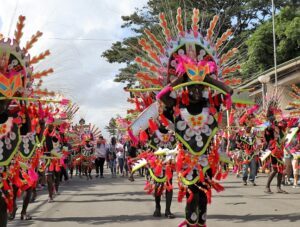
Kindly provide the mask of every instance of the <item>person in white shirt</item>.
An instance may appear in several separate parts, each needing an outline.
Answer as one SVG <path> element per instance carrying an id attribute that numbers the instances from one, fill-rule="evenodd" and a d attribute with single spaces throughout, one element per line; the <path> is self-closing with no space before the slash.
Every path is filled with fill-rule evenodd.
<path id="1" fill-rule="evenodd" d="M 100 136 L 97 141 L 95 149 L 95 154 L 96 158 L 95 162 L 96 172 L 96 177 L 99 177 L 99 171 L 100 173 L 100 178 L 104 178 L 103 173 L 104 164 L 106 159 L 107 154 L 108 146 L 106 143 L 105 138 L 104 140 L 103 136 Z"/>
<path id="2" fill-rule="evenodd" d="M 122 142 L 118 142 L 116 146 L 117 153 L 116 156 L 117 154 L 118 164 L 118 171 L 122 177 L 123 175 L 124 177 L 124 170 L 123 172 L 124 168 L 124 149 L 122 144 L 120 143 Z"/>

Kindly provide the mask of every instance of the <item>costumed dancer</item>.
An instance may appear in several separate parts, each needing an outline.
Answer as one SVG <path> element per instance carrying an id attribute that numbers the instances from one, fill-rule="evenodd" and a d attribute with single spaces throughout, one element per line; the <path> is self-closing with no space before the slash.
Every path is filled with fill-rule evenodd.
<path id="1" fill-rule="evenodd" d="M 242 179 L 244 185 L 247 185 L 248 177 L 249 174 L 249 180 L 253 186 L 256 186 L 255 180 L 257 171 L 257 164 L 256 141 L 256 137 L 253 130 L 254 120 L 255 117 L 252 112 L 248 110 L 241 118 L 240 120 L 240 124 L 245 127 L 245 131 L 241 131 L 240 134 L 241 134 L 239 138 L 239 148 L 241 149 L 242 163 L 242 169 L 243 175 Z M 249 172 L 249 167 L 250 169 L 250 175 Z"/>
<path id="2" fill-rule="evenodd" d="M 219 58 L 218 50 L 231 34 L 231 30 L 226 31 L 219 39 L 213 37 L 215 27 L 219 16 L 214 17 L 207 32 L 207 36 L 203 37 L 202 33 L 199 29 L 199 10 L 194 9 L 192 19 L 192 29 L 184 32 L 180 7 L 177 11 L 177 25 L 178 37 L 172 37 L 164 13 L 159 14 L 160 22 L 167 44 L 165 48 L 149 30 L 144 30 L 149 41 L 144 38 L 139 39 L 139 43 L 147 54 L 151 62 L 141 57 L 137 57 L 136 61 L 143 70 L 136 75 L 144 89 L 136 89 L 137 92 L 158 90 L 157 98 L 159 102 L 152 105 L 145 111 L 152 113 L 150 117 L 159 118 L 159 104 L 164 109 L 160 117 L 167 119 L 173 123 L 173 130 L 179 143 L 178 152 L 176 159 L 176 170 L 179 182 L 179 191 L 178 200 L 182 201 L 183 197 L 187 195 L 186 220 L 179 226 L 205 226 L 207 205 L 211 199 L 211 188 L 221 192 L 224 188 L 216 181 L 223 178 L 228 174 L 222 172 L 222 166 L 219 162 L 228 162 L 226 155 L 218 153 L 218 140 L 213 144 L 213 139 L 218 130 L 218 125 L 222 122 L 223 110 L 231 108 L 231 95 L 233 91 L 227 84 L 240 83 L 238 79 L 223 79 L 239 69 L 239 65 L 226 65 L 229 59 L 237 52 L 236 48 L 230 50 Z M 136 125 L 134 130 L 130 133 L 132 138 L 136 136 L 136 131 L 147 128 L 144 124 Z M 217 39 L 216 45 L 211 42 Z M 132 93 L 135 89 L 128 89 Z"/>
<path id="3" fill-rule="evenodd" d="M 42 73 L 39 72 L 33 73 L 33 65 L 43 59 L 51 53 L 47 51 L 30 59 L 28 52 L 29 50 L 42 34 L 39 30 L 27 43 L 23 49 L 19 45 L 23 32 L 25 17 L 20 15 L 13 41 L 10 39 L 5 40 L 1 34 L 0 41 L 0 54 L 1 58 L 0 63 L 0 91 L 1 95 L 0 100 L 1 127 L 0 160 L 1 190 L 0 194 L 1 206 L 0 213 L 1 221 L 0 219 L 1 226 L 6 226 L 6 212 L 9 211 L 11 219 L 15 217 L 16 209 L 15 199 L 17 194 L 20 195 L 24 190 L 26 194 L 23 204 L 23 209 L 21 213 L 21 219 L 27 220 L 32 218 L 26 212 L 30 197 L 31 191 L 35 184 L 36 172 L 35 174 L 36 162 L 32 156 L 36 149 L 37 144 L 34 128 L 31 127 L 31 120 L 28 116 L 28 108 L 29 110 L 28 100 L 30 100 L 33 92 L 32 86 L 33 80 L 39 77 L 45 76 L 53 71 L 52 69 L 47 70 Z M 18 153 L 18 156 L 14 156 Z"/>
<path id="4" fill-rule="evenodd" d="M 268 107 L 266 116 L 268 120 L 270 125 L 265 131 L 265 139 L 268 148 L 271 152 L 270 156 L 272 165 L 272 171 L 269 176 L 266 187 L 265 192 L 269 194 L 272 193 L 270 186 L 273 179 L 277 174 L 277 193 L 283 193 L 287 194 L 287 192 L 281 189 L 282 179 L 284 168 L 284 164 L 283 160 L 284 150 L 286 139 L 286 127 L 287 127 L 286 123 L 282 117 L 282 113 L 278 106 L 278 99 L 275 97 L 269 101 Z M 276 116 L 280 116 L 280 120 L 276 120 Z"/>
<path id="5" fill-rule="evenodd" d="M 87 179 L 87 180 L 92 179 L 91 172 L 93 168 L 93 162 L 95 158 L 93 154 L 94 152 L 94 145 L 93 147 L 91 138 L 89 138 L 85 137 L 84 141 L 84 145 L 81 146 L 81 152 L 83 156 L 83 163 L 82 163 L 84 174 L 86 175 Z"/>
<path id="6" fill-rule="evenodd" d="M 148 122 L 149 126 L 147 130 L 140 131 L 140 135 L 139 137 L 140 143 L 145 144 L 147 151 L 139 154 L 135 161 L 137 163 L 133 166 L 132 173 L 141 168 L 146 167 L 147 169 L 147 179 L 145 189 L 149 195 L 153 193 L 155 200 L 155 210 L 153 214 L 154 217 L 161 217 L 161 196 L 165 193 L 166 200 L 165 217 L 172 219 L 176 217 L 171 211 L 171 206 L 173 194 L 173 188 L 172 184 L 173 172 L 175 172 L 176 140 L 175 136 L 173 132 L 167 129 L 167 125 L 163 125 L 151 118 Z M 164 121 L 164 123 L 171 124 L 167 121 Z"/>
<path id="7" fill-rule="evenodd" d="M 47 181 L 48 190 L 49 196 L 48 202 L 53 202 L 54 194 L 58 194 L 59 185 L 60 181 L 60 169 L 61 147 L 59 134 L 56 128 L 53 124 L 49 124 L 46 130 L 45 131 L 45 149 L 44 154 L 46 157 L 47 162 L 46 167 L 45 173 Z"/>
<path id="8" fill-rule="evenodd" d="M 288 104 L 294 108 L 294 109 L 290 114 L 292 118 L 294 121 L 289 122 L 289 128 L 290 128 L 287 136 L 286 151 L 290 154 L 292 155 L 292 166 L 294 178 L 293 184 L 293 188 L 299 188 L 298 183 L 300 172 L 300 117 L 300 106 L 299 102 L 300 98 L 300 89 L 296 85 L 292 85 L 292 91 L 290 94 L 294 101 Z"/>

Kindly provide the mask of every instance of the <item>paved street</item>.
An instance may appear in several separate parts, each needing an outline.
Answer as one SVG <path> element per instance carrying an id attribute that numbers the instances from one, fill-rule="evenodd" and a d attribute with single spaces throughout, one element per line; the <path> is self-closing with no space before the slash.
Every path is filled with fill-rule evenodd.
<path id="1" fill-rule="evenodd" d="M 20 208 L 15 221 L 10 222 L 9 226 L 61 227 L 92 226 L 96 225 L 113 227 L 116 226 L 132 226 L 136 227 L 141 226 L 145 227 L 156 226 L 172 227 L 177 225 L 183 218 L 184 204 L 178 204 L 174 193 L 174 202 L 172 206 L 172 211 L 176 214 L 177 218 L 172 220 L 152 217 L 154 206 L 153 198 L 143 192 L 144 182 L 142 178 L 137 177 L 135 182 L 131 183 L 126 178 L 111 178 L 107 174 L 105 179 L 95 179 L 88 181 L 75 177 L 67 184 L 61 185 L 61 194 L 56 197 L 54 203 L 47 203 L 47 196 L 45 191 L 41 192 L 36 202 L 29 205 L 29 213 L 33 216 L 33 220 L 21 222 L 19 219 L 20 215 Z M 258 186 L 242 186 L 240 179 L 230 176 L 224 184 L 226 191 L 219 194 L 215 194 L 212 203 L 209 207 L 208 218 L 208 226 L 213 227 L 222 227 L 226 226 L 235 227 L 241 226 L 246 227 L 266 227 L 270 226 L 275 227 L 284 226 L 288 227 L 299 226 L 300 220 L 300 189 L 294 189 L 290 187 L 284 187 L 290 194 L 286 195 L 282 194 L 277 194 L 267 195 L 263 193 L 264 186 L 263 185 L 267 177 L 263 175 L 258 178 Z M 164 211 L 164 200 L 162 203 L 162 211 Z"/>

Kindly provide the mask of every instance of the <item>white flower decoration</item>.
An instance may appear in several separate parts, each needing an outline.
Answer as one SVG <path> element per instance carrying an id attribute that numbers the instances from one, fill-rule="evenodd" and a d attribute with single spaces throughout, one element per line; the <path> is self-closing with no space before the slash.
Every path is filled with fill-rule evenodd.
<path id="1" fill-rule="evenodd" d="M 171 66 L 175 68 L 177 67 L 177 64 L 175 60 L 172 60 L 171 62 Z"/>
<path id="2" fill-rule="evenodd" d="M 202 135 L 201 134 L 201 129 L 197 129 L 199 130 L 194 130 L 196 136 Z"/>
<path id="3" fill-rule="evenodd" d="M 188 128 L 185 133 L 188 137 L 192 137 L 196 134 L 195 133 L 192 129 Z"/>
<path id="4" fill-rule="evenodd" d="M 208 160 L 206 156 L 201 156 L 198 161 L 199 164 L 204 167 L 208 165 Z"/>
<path id="5" fill-rule="evenodd" d="M 10 138 L 11 140 L 15 140 L 16 138 L 16 134 L 14 132 L 10 132 Z"/>
<path id="6" fill-rule="evenodd" d="M 201 135 L 197 135 L 195 138 L 197 142 L 203 141 L 203 139 Z"/>
<path id="7" fill-rule="evenodd" d="M 190 171 L 186 177 L 187 180 L 193 180 L 192 171 L 191 172 Z"/>
<path id="8" fill-rule="evenodd" d="M 182 55 L 186 54 L 185 53 L 183 49 L 179 49 L 178 52 L 178 54 L 182 56 Z"/>
<path id="9" fill-rule="evenodd" d="M 209 128 L 207 132 L 206 133 L 205 132 L 206 136 L 210 136 L 212 132 L 213 131 Z"/>
<path id="10" fill-rule="evenodd" d="M 196 213 L 194 211 L 191 215 L 191 219 L 192 221 L 196 221 L 197 219 L 198 218 Z"/>
<path id="11" fill-rule="evenodd" d="M 210 125 L 213 124 L 214 120 L 213 116 L 209 115 L 208 117 L 208 121 L 206 122 Z"/>
<path id="12" fill-rule="evenodd" d="M 181 131 L 185 130 L 187 126 L 187 123 L 184 121 L 178 121 L 177 124 L 177 129 Z"/>
<path id="13" fill-rule="evenodd" d="M 183 139 L 186 141 L 190 141 L 191 138 L 189 137 L 185 134 Z"/>
<path id="14" fill-rule="evenodd" d="M 153 142 L 154 140 L 154 143 L 158 144 L 156 143 L 159 143 L 159 139 L 158 138 L 154 138 Z"/>
<path id="15" fill-rule="evenodd" d="M 204 144 L 203 145 L 203 141 L 198 141 L 197 144 L 198 147 L 202 148 Z"/>
<path id="16" fill-rule="evenodd" d="M 201 130 L 203 134 L 204 132 L 206 134 L 207 133 L 209 129 L 208 125 L 204 125 Z"/>

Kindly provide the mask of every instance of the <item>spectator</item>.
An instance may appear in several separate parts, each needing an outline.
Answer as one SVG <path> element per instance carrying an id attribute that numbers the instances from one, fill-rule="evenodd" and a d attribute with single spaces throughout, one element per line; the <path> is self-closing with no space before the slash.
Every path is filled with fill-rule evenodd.
<path id="1" fill-rule="evenodd" d="M 96 177 L 99 177 L 99 171 L 100 173 L 100 178 L 104 178 L 103 172 L 104 170 L 104 165 L 107 154 L 108 146 L 106 143 L 105 138 L 104 140 L 103 136 L 100 136 L 97 142 L 95 150 L 95 154 L 96 158 L 95 163 L 96 173 Z"/>
<path id="2" fill-rule="evenodd" d="M 117 142 L 115 137 L 112 137 L 111 140 L 111 145 L 110 143 L 108 154 L 109 166 L 111 170 L 112 177 L 116 177 L 116 164 L 117 154 L 116 156 L 117 150 L 116 148 Z"/>
<path id="3" fill-rule="evenodd" d="M 124 177 L 124 157 L 125 159 L 124 155 L 124 151 L 123 146 L 121 143 L 121 141 L 117 143 L 116 148 L 117 152 L 116 156 L 117 154 L 118 164 L 118 172 L 120 172 L 120 175 Z"/>

